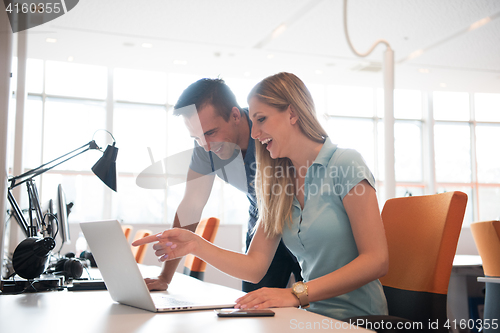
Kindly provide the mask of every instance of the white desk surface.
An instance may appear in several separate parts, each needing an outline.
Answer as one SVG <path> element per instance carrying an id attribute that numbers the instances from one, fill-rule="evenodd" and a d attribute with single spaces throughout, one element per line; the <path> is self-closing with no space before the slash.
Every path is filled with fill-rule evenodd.
<path id="1" fill-rule="evenodd" d="M 465 266 L 480 266 L 482 265 L 482 261 L 480 256 L 478 255 L 455 255 L 454 259 L 453 264 L 454 267 Z"/>
<path id="2" fill-rule="evenodd" d="M 365 332 L 369 331 L 355 327 L 351 327 L 346 323 L 296 308 L 275 308 L 275 317 L 245 318 L 218 318 L 213 310 L 173 312 L 169 313 L 154 313 L 144 310 L 116 303 L 111 298 L 107 291 L 81 291 L 73 292 L 65 291 L 45 292 L 14 295 L 0 295 L 0 332 L 67 333 L 117 333 L 142 332 L 146 333 L 165 332 L 184 332 L 188 333 L 203 332 L 271 333 L 294 332 L 325 332 L 329 331 L 340 332 L 350 331 Z M 170 288 L 188 288 L 192 278 L 177 273 Z M 241 294 L 241 291 L 225 287 L 219 286 L 221 292 L 228 293 Z"/>
<path id="3" fill-rule="evenodd" d="M 500 283 L 500 277 L 479 277 L 477 278 L 478 282 L 482 282 L 495 283 Z"/>

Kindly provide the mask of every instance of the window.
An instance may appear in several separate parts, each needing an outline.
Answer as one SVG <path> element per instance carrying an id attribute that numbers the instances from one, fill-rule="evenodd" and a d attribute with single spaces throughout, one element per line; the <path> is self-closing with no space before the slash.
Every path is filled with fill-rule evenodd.
<path id="1" fill-rule="evenodd" d="M 89 152 L 67 162 L 43 175 L 40 180 L 42 203 L 56 196 L 57 184 L 62 184 L 68 200 L 75 203 L 70 218 L 71 222 L 109 218 L 117 218 L 126 223 L 172 223 L 174 213 L 184 194 L 185 182 L 170 186 L 163 190 L 140 189 L 136 184 L 136 177 L 154 161 L 158 161 L 192 149 L 193 142 L 183 123 L 183 119 L 172 115 L 172 107 L 186 87 L 203 76 L 197 75 L 134 70 L 125 68 L 110 69 L 100 66 L 28 59 L 28 88 L 24 133 L 23 162 L 25 168 L 33 168 L 81 146 L 94 138 L 104 149 L 111 139 L 101 128 L 113 132 L 119 152 L 117 161 L 118 181 L 118 193 L 111 192 L 90 170 L 100 156 L 99 152 Z M 396 196 L 421 195 L 456 190 L 468 193 L 469 199 L 464 226 L 473 221 L 500 218 L 500 151 L 496 144 L 500 138 L 500 94 L 456 92 L 423 92 L 415 90 L 394 90 Z M 319 120 L 333 141 L 343 147 L 356 149 L 361 153 L 376 178 L 379 201 L 383 206 L 384 170 L 384 133 L 383 90 L 369 87 L 326 85 L 305 82 L 314 98 Z M 203 217 L 220 216 L 223 223 L 247 223 L 248 200 L 244 194 L 217 178 Z M 223 77 L 235 94 L 240 106 L 247 107 L 247 93 L 258 81 L 248 79 Z M 432 158 L 436 164 L 425 163 Z M 433 115 L 434 119 L 427 119 L 428 114 Z M 14 98 L 11 107 L 16 107 Z"/>

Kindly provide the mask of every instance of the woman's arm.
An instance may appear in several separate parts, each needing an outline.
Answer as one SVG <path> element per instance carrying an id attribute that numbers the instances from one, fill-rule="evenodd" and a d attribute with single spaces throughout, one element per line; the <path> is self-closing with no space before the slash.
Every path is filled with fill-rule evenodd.
<path id="1" fill-rule="evenodd" d="M 254 236 L 247 255 L 223 249 L 211 243 L 192 232 L 188 230 L 177 228 L 167 230 L 160 234 L 148 236 L 132 243 L 133 246 L 138 246 L 143 244 L 156 242 L 153 246 L 155 253 L 161 262 L 176 259 L 191 253 L 223 272 L 237 278 L 254 283 L 258 283 L 266 273 L 273 258 L 279 243 L 280 236 L 269 238 L 265 236 L 263 228 L 259 226 Z"/>
<path id="2" fill-rule="evenodd" d="M 313 302 L 338 296 L 357 289 L 366 284 L 385 275 L 388 269 L 388 252 L 384 228 L 381 219 L 375 191 L 365 179 L 354 187 L 343 199 L 343 204 L 350 220 L 351 226 L 359 254 L 353 261 L 333 272 L 316 279 L 307 282 L 309 301 Z M 248 308 L 262 308 L 300 305 L 297 298 L 291 294 L 291 289 L 281 289 L 263 288 L 246 295 L 238 300 L 237 307 Z"/>
<path id="3" fill-rule="evenodd" d="M 388 270 L 388 251 L 385 233 L 379 209 L 375 191 L 365 179 L 359 183 L 344 197 L 343 202 L 344 207 L 348 215 L 359 254 L 355 259 L 348 264 L 337 270 L 320 278 L 311 281 L 307 283 L 310 303 L 316 301 L 333 297 L 350 292 L 374 280 L 384 276 Z"/>

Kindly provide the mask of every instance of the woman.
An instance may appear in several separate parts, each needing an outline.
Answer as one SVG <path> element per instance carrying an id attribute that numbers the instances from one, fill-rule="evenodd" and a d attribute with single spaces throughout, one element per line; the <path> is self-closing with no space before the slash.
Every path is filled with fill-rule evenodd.
<path id="1" fill-rule="evenodd" d="M 378 278 L 386 274 L 388 267 L 387 245 L 374 188 L 374 179 L 360 155 L 352 150 L 338 148 L 332 144 L 315 117 L 314 103 L 309 92 L 302 81 L 291 73 L 280 73 L 263 80 L 253 88 L 248 97 L 250 118 L 253 123 L 251 136 L 256 140 L 256 157 L 257 163 L 256 190 L 260 217 L 253 240 L 246 255 L 219 248 L 191 232 L 180 229 L 172 229 L 155 236 L 150 236 L 134 243 L 136 245 L 157 241 L 153 247 L 162 262 L 192 253 L 225 273 L 256 284 L 266 272 L 281 238 L 300 263 L 304 280 L 295 284 L 292 289 L 264 288 L 251 292 L 236 300 L 236 308 L 301 307 L 337 319 L 345 319 L 353 316 L 387 314 L 386 301 Z"/>

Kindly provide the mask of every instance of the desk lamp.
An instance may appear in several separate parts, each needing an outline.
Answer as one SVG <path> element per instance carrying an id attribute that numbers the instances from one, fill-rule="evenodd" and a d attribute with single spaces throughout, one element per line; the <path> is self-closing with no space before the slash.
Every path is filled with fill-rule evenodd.
<path id="1" fill-rule="evenodd" d="M 33 178 L 89 150 L 102 150 L 93 140 L 72 151 L 38 167 L 18 176 L 9 179 L 8 198 L 13 210 L 13 214 L 17 222 L 27 237 L 15 249 L 12 260 L 15 273 L 26 279 L 34 279 L 41 275 L 46 269 L 50 253 L 55 246 L 54 235 L 50 225 L 45 223 L 37 190 Z M 114 141 L 112 145 L 108 145 L 102 156 L 91 169 L 109 188 L 116 192 L 117 187 L 116 178 L 116 161 L 118 150 L 115 146 L 116 141 L 111 133 L 107 131 L 110 134 Z M 29 223 L 27 222 L 12 193 L 12 189 L 25 183 L 28 191 L 29 205 Z"/>

